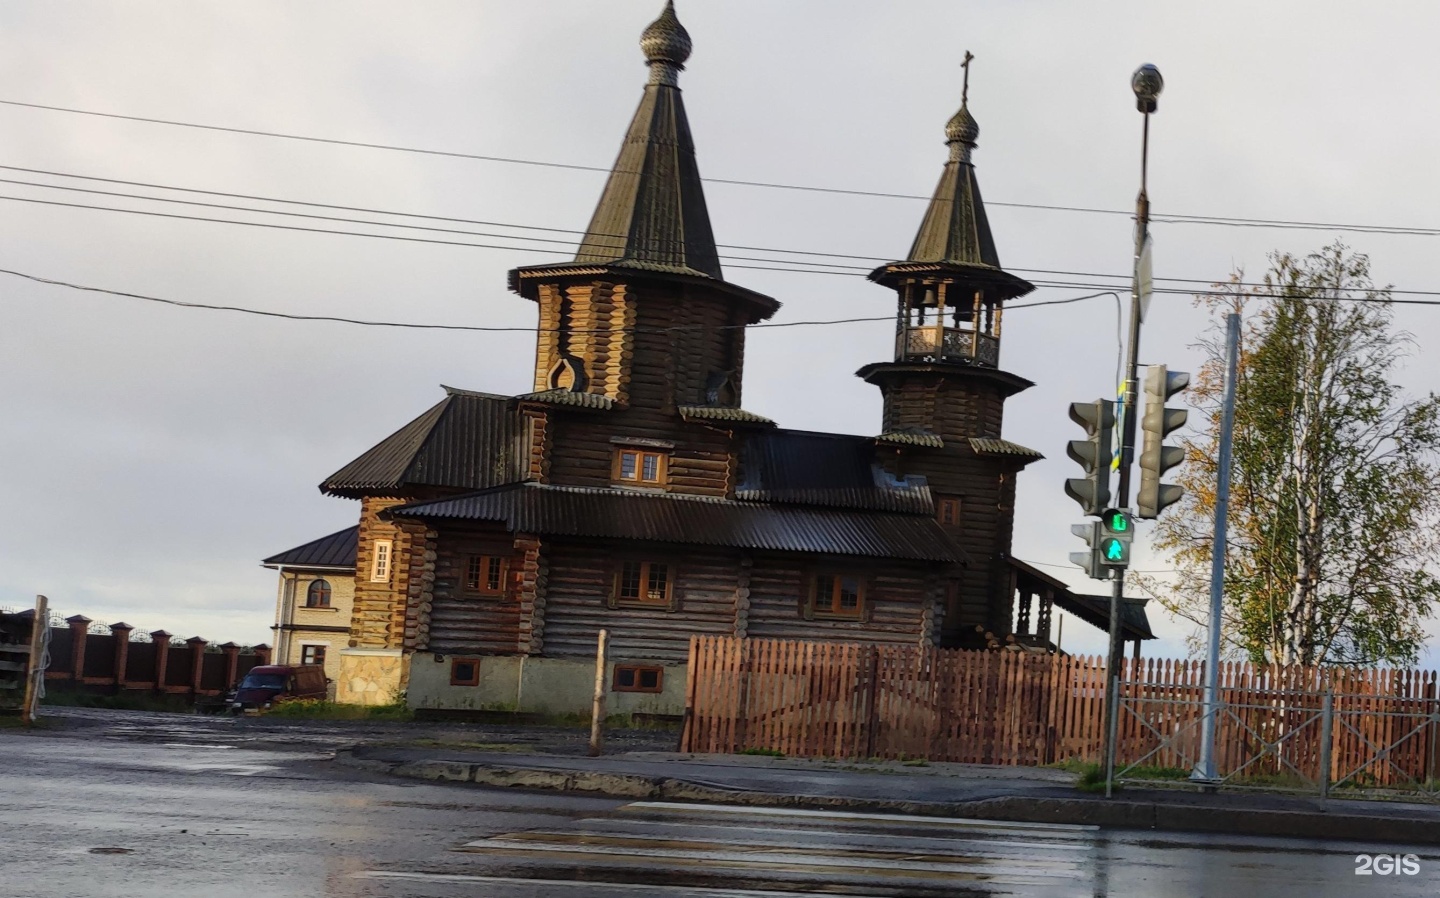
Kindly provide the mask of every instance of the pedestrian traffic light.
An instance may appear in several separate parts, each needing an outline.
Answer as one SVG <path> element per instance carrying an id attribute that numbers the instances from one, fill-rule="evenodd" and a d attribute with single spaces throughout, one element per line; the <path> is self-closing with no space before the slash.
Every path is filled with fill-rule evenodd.
<path id="1" fill-rule="evenodd" d="M 1165 365 L 1151 365 L 1147 373 L 1144 389 L 1146 396 L 1144 413 L 1141 420 L 1143 439 L 1139 462 L 1141 471 L 1137 496 L 1138 516 L 1147 519 L 1157 518 L 1162 511 L 1182 498 L 1185 492 L 1181 486 L 1160 483 L 1160 478 L 1167 471 L 1185 460 L 1186 453 L 1183 447 L 1164 445 L 1163 441 L 1171 433 L 1185 424 L 1188 418 L 1188 411 L 1182 408 L 1171 408 L 1163 405 L 1171 396 L 1187 388 L 1190 381 L 1189 373 L 1168 371 Z"/>
<path id="2" fill-rule="evenodd" d="M 1125 510 L 1110 508 L 1102 513 L 1099 527 L 1100 535 L 1097 554 L 1100 565 L 1106 568 L 1122 568 L 1129 567 L 1134 527 L 1130 514 Z"/>
<path id="3" fill-rule="evenodd" d="M 1089 547 L 1086 551 L 1069 553 L 1070 561 L 1083 569 L 1088 576 L 1094 579 L 1109 579 L 1109 571 L 1100 561 L 1101 530 L 1103 525 L 1099 522 L 1092 521 L 1071 526 L 1072 533 L 1084 539 Z"/>
<path id="4" fill-rule="evenodd" d="M 1087 436 L 1086 440 L 1073 440 L 1068 443 L 1067 454 L 1085 470 L 1085 477 L 1066 479 L 1065 493 L 1079 503 L 1085 515 L 1098 515 L 1110 502 L 1111 436 L 1115 421 L 1114 402 L 1102 399 L 1090 402 L 1072 403 L 1069 410 L 1069 417 L 1085 429 Z"/>

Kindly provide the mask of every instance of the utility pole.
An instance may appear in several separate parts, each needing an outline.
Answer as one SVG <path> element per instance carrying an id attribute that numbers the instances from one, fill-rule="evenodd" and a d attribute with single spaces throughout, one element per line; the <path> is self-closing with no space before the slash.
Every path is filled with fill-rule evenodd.
<path id="1" fill-rule="evenodd" d="M 1228 510 L 1232 461 L 1232 450 L 1238 369 L 1238 354 L 1240 315 L 1233 312 L 1227 316 L 1227 338 L 1226 363 L 1216 490 L 1210 593 L 1210 615 L 1204 690 L 1205 712 L 1199 761 L 1191 775 L 1191 780 L 1214 783 L 1218 780 L 1214 752 L 1219 693 L 1218 688 L 1219 657 L 1222 625 L 1224 573 L 1228 526 Z"/>
<path id="2" fill-rule="evenodd" d="M 1123 509 L 1128 507 L 1130 498 L 1130 471 L 1134 456 L 1138 392 L 1137 375 L 1142 309 L 1140 264 L 1148 236 L 1149 204 L 1147 189 L 1149 115 L 1157 110 L 1157 99 L 1163 88 L 1163 80 L 1156 66 L 1147 63 L 1139 67 L 1132 76 L 1132 89 L 1143 117 L 1141 183 L 1136 202 L 1136 224 L 1129 339 L 1127 348 L 1121 417 L 1121 448 L 1116 506 Z M 1120 668 L 1123 661 L 1123 644 L 1120 618 L 1123 603 L 1124 569 L 1119 567 L 1113 574 L 1110 609 L 1106 699 L 1104 704 L 1106 737 L 1103 764 L 1106 774 L 1106 797 L 1111 796 L 1118 725 L 1118 703 Z"/>

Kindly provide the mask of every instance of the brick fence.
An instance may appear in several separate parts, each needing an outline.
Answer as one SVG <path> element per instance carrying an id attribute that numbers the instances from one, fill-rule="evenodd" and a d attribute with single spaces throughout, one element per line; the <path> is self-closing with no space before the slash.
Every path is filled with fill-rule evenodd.
<path id="1" fill-rule="evenodd" d="M 261 644 L 248 651 L 231 642 L 219 645 L 219 651 L 207 650 L 210 642 L 197 636 L 173 645 L 172 635 L 163 630 L 150 631 L 150 642 L 132 641 L 133 626 L 123 623 L 110 624 L 108 634 L 89 633 L 92 621 L 80 614 L 65 619 L 65 627 L 51 626 L 50 662 L 46 675 L 47 684 L 66 685 L 89 691 L 142 690 L 195 697 L 224 694 L 252 668 L 270 662 L 271 648 Z"/>

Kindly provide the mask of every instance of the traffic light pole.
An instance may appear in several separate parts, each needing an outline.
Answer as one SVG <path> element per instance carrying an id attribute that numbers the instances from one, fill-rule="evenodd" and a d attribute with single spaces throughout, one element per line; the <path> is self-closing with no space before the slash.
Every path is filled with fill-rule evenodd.
<path id="1" fill-rule="evenodd" d="M 1138 382 L 1138 357 L 1141 329 L 1141 289 L 1139 279 L 1139 264 L 1148 234 L 1149 206 L 1147 187 L 1149 110 L 1142 107 L 1143 118 L 1141 184 L 1136 203 L 1135 245 L 1129 339 L 1126 356 L 1123 402 L 1120 422 L 1122 439 L 1116 502 L 1119 508 L 1129 508 L 1131 475 L 1137 426 Z M 1106 697 L 1104 705 L 1106 736 L 1102 762 L 1106 775 L 1106 797 L 1112 794 L 1118 726 L 1118 704 L 1120 669 L 1123 662 L 1123 645 L 1121 622 L 1124 588 L 1124 569 L 1118 569 L 1113 576 L 1110 605 Z"/>

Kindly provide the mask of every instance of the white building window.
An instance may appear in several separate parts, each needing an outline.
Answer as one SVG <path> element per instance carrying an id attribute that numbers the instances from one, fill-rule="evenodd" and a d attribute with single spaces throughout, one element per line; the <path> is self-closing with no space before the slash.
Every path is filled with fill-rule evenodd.
<path id="1" fill-rule="evenodd" d="M 376 540 L 373 545 L 373 555 L 371 577 L 371 582 L 387 582 L 390 578 L 390 574 L 392 562 L 392 540 Z"/>

